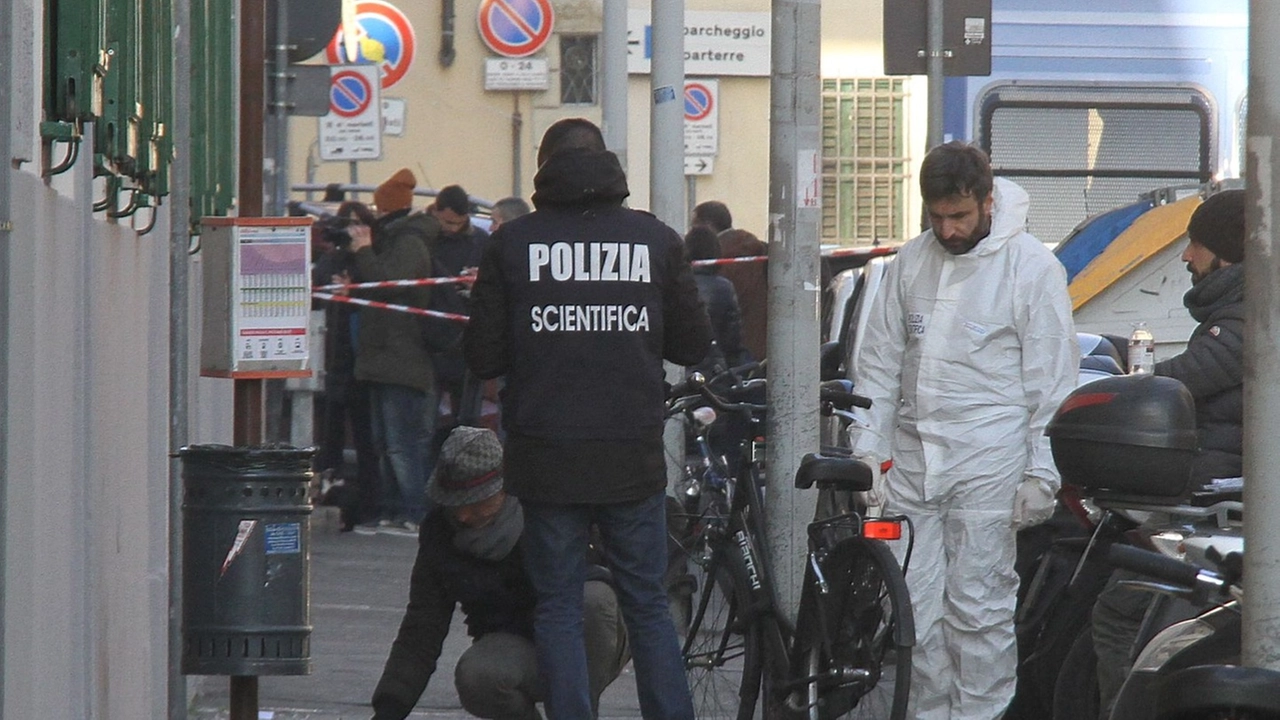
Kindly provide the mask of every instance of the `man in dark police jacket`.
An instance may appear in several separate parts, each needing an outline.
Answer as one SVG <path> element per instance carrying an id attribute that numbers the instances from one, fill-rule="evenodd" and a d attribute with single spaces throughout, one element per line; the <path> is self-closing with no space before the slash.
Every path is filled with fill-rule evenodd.
<path id="1" fill-rule="evenodd" d="M 666 569 L 665 470 L 663 449 L 664 359 L 683 366 L 700 362 L 709 348 L 712 333 L 678 234 L 650 214 L 622 207 L 629 190 L 617 156 L 606 150 L 600 130 L 586 119 L 559 120 L 546 131 L 539 147 L 532 213 L 503 224 L 485 251 L 472 292 L 472 315 L 463 339 L 467 364 L 482 379 L 505 375 L 501 414 L 506 431 L 505 468 L 507 489 L 521 500 L 525 513 L 524 561 L 538 596 L 534 627 L 538 666 L 546 689 L 546 714 L 558 720 L 589 720 L 592 711 L 583 638 L 582 614 L 588 528 L 594 522 L 600 527 L 631 643 L 641 714 L 652 720 L 693 719 L 693 710 L 662 578 Z"/>

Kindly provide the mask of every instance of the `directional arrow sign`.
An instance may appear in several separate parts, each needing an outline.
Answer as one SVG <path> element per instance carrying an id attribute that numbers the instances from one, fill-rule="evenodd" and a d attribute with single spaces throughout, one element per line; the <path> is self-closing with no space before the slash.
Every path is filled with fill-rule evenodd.
<path id="1" fill-rule="evenodd" d="M 714 167 L 714 158 L 705 156 L 684 156 L 684 175 L 709 175 L 713 173 Z"/>

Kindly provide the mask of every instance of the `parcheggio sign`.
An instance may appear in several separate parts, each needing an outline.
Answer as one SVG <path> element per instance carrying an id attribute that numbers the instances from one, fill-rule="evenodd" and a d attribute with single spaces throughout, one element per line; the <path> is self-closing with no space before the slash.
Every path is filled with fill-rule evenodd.
<path id="1" fill-rule="evenodd" d="M 769 76 L 771 72 L 771 15 L 767 12 L 729 12 L 687 11 L 684 16 L 685 75 L 722 76 Z M 649 74 L 652 54 L 652 31 L 650 10 L 633 8 L 628 10 L 628 72 L 634 74 Z"/>

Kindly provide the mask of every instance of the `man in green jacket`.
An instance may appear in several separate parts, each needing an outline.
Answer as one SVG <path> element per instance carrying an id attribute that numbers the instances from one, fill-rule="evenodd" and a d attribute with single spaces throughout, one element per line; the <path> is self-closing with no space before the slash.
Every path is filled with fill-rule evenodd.
<path id="1" fill-rule="evenodd" d="M 372 434 L 381 469 L 380 518 L 374 527 L 390 533 L 415 536 L 426 510 L 425 484 L 436 402 L 434 373 L 419 317 L 407 313 L 371 308 L 361 312 L 357 335 L 356 377 L 370 386 Z M 378 217 L 373 228 L 354 224 L 350 230 L 358 280 L 364 282 L 428 278 L 432 273 L 427 243 L 440 233 L 439 222 L 427 214 L 409 212 L 416 180 L 408 169 L 402 169 L 377 188 L 374 196 Z M 427 308 L 431 289 L 422 286 L 375 290 L 369 296 L 382 302 Z M 358 530 L 370 531 L 368 524 Z"/>

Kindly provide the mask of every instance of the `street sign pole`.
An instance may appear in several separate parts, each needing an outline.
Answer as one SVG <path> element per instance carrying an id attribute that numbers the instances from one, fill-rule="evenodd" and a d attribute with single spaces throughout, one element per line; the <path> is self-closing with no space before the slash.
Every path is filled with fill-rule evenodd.
<path id="1" fill-rule="evenodd" d="M 651 7 L 653 50 L 650 79 L 650 210 L 662 221 L 682 234 L 687 226 L 684 192 L 682 154 L 676 151 L 682 146 L 683 124 L 683 103 L 681 97 L 684 81 L 683 36 L 684 0 L 653 0 Z M 673 488 L 682 470 L 685 444 L 683 425 L 669 421 L 664 428 L 664 444 L 667 468 L 668 489 Z M 674 384 L 682 379 L 683 367 L 666 362 L 666 380 Z"/>
<path id="2" fill-rule="evenodd" d="M 930 149 L 943 143 L 944 91 L 943 62 L 943 29 L 944 25 L 943 10 L 943 0 L 928 0 L 927 22 L 928 26 L 926 51 L 927 59 L 928 106 L 927 111 L 927 145 Z"/>
<path id="3" fill-rule="evenodd" d="M 820 164 L 821 108 L 819 68 L 820 6 L 815 0 L 774 0 L 773 72 L 770 95 L 771 105 L 769 187 L 770 232 L 768 272 L 768 397 L 766 481 L 769 506 L 764 525 L 771 550 L 769 560 L 777 575 L 778 601 L 785 617 L 795 617 L 805 566 L 806 524 L 813 511 L 814 495 L 798 493 L 791 482 L 803 454 L 818 450 L 819 247 L 818 234 L 821 212 Z"/>
<path id="4" fill-rule="evenodd" d="M 627 68 L 627 3 L 615 2 L 603 2 L 601 99 L 602 117 L 602 131 L 607 147 L 617 156 L 624 171 L 628 168 L 627 154 L 628 73 Z"/>
<path id="5" fill-rule="evenodd" d="M 1280 528 L 1280 452 L 1269 431 L 1280 417 L 1280 341 L 1274 329 L 1280 319 L 1280 304 L 1275 303 L 1275 281 L 1280 268 L 1276 250 L 1280 249 L 1280 225 L 1276 221 L 1276 211 L 1280 204 L 1280 180 L 1275 161 L 1280 155 L 1280 73 L 1274 68 L 1280 54 L 1274 43 L 1275 33 L 1280 31 L 1280 6 L 1261 0 L 1249 2 L 1249 52 L 1246 184 L 1247 200 L 1245 284 L 1244 403 L 1244 471 L 1249 480 L 1244 484 L 1243 499 L 1250 512 L 1244 526 L 1246 552 L 1243 559 L 1247 603 L 1243 603 L 1242 665 L 1280 671 L 1280 642 L 1274 609 L 1280 601 L 1280 546 L 1275 542 Z"/>

